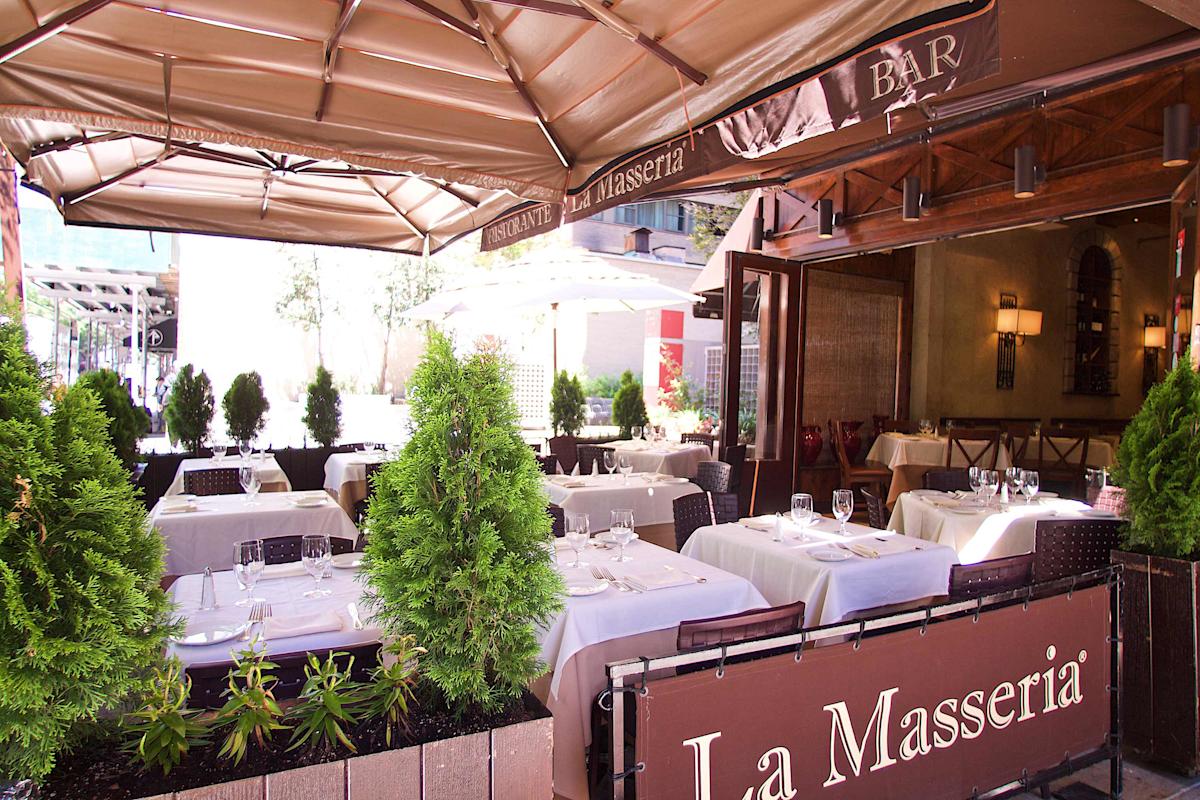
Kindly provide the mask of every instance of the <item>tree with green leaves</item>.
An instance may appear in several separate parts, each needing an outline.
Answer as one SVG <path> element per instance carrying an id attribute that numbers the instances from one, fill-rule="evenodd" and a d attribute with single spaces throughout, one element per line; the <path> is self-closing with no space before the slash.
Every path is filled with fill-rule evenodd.
<path id="1" fill-rule="evenodd" d="M 374 314 L 384 329 L 382 360 L 379 379 L 376 385 L 376 393 L 385 393 L 391 335 L 402 320 L 404 312 L 427 300 L 440 289 L 443 283 L 443 271 L 436 259 L 397 255 L 387 263 L 382 271 L 378 285 L 380 299 L 373 306 Z"/>
<path id="2" fill-rule="evenodd" d="M 331 447 L 340 436 L 342 431 L 340 394 L 334 385 L 331 373 L 322 366 L 318 366 L 313 383 L 308 384 L 305 412 L 302 421 L 308 429 L 313 439 L 325 447 Z"/>
<path id="3" fill-rule="evenodd" d="M 223 398 L 222 405 L 229 435 L 237 442 L 252 442 L 264 428 L 266 423 L 265 417 L 270 405 L 263 391 L 261 376 L 255 371 L 237 375 Z"/>
<path id="4" fill-rule="evenodd" d="M 645 426 L 649 421 L 644 401 L 642 386 L 630 370 L 626 370 L 621 377 L 621 383 L 614 398 L 613 407 L 613 421 L 620 429 L 620 433 L 622 437 L 628 438 L 632 435 L 631 428 L 635 426 Z"/>
<path id="5" fill-rule="evenodd" d="M 570 376 L 564 369 L 555 378 L 552 387 L 550 413 L 554 435 L 564 434 L 570 436 L 576 436 L 584 424 L 586 399 L 580 382 L 577 376 Z"/>
<path id="6" fill-rule="evenodd" d="M 134 405 L 129 393 L 115 371 L 105 369 L 83 373 L 76 383 L 91 390 L 98 398 L 101 408 L 109 420 L 108 432 L 110 441 L 123 464 L 131 469 L 137 461 L 139 441 L 149 432 L 150 420 L 144 409 Z"/>
<path id="7" fill-rule="evenodd" d="M 83 386 L 54 390 L 27 347 L 19 310 L 0 306 L 0 723 L 0 778 L 40 780 L 52 770 L 60 753 L 80 740 L 86 727 L 147 690 L 154 667 L 161 664 L 167 636 L 174 631 L 169 621 L 171 606 L 159 584 L 163 573 L 163 541 L 148 523 L 146 511 L 109 441 L 108 421 L 94 392 Z"/>
<path id="8" fill-rule="evenodd" d="M 410 395 L 414 434 L 397 459 L 384 465 L 377 475 L 367 517 L 371 535 L 366 550 L 364 568 L 378 621 L 389 638 L 411 635 L 429 651 L 420 660 L 422 673 L 454 712 L 498 710 L 519 697 L 524 686 L 544 672 L 536 630 L 561 608 L 562 583 L 549 558 L 550 523 L 540 470 L 531 449 L 522 441 L 508 362 L 495 350 L 478 351 L 460 360 L 446 335 L 430 332 L 426 351 L 413 376 Z"/>
<path id="9" fill-rule="evenodd" d="M 741 210 L 749 199 L 749 192 L 740 192 L 734 195 L 732 204 L 690 203 L 693 217 L 693 231 L 690 235 L 693 245 L 706 259 L 714 253 L 721 241 L 727 234 Z"/>
<path id="10" fill-rule="evenodd" d="M 1133 551 L 1168 557 L 1191 559 L 1200 558 L 1200 376 L 1191 368 L 1190 352 L 1162 381 L 1151 388 L 1141 408 L 1125 430 L 1120 443 L 1114 477 L 1117 484 L 1124 488 L 1126 507 L 1130 516 L 1124 545 Z"/>
<path id="11" fill-rule="evenodd" d="M 337 304 L 329 295 L 324 284 L 322 266 L 315 248 L 308 248 L 306 256 L 298 254 L 294 249 L 286 251 L 291 266 L 285 291 L 276 304 L 276 312 L 279 317 L 296 325 L 306 332 L 316 331 L 318 363 L 323 365 L 323 330 L 327 319 L 338 312 Z"/>
<path id="12" fill-rule="evenodd" d="M 170 440 L 173 444 L 182 443 L 190 452 L 198 453 L 207 437 L 214 412 L 214 399 L 210 380 L 203 370 L 196 374 L 193 365 L 187 364 L 179 372 L 174 382 L 163 414 Z"/>

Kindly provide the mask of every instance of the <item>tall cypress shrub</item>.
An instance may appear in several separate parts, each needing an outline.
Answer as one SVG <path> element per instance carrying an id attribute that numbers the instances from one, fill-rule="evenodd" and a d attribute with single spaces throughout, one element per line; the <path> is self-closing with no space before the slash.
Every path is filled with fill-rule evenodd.
<path id="1" fill-rule="evenodd" d="M 422 671 L 454 711 L 497 710 L 516 697 L 528 682 L 543 672 L 535 626 L 547 622 L 560 607 L 561 582 L 549 559 L 550 523 L 539 469 L 532 450 L 522 441 L 507 363 L 495 351 L 482 351 L 459 361 L 448 338 L 434 331 L 412 381 L 409 406 L 416 429 L 398 459 L 385 465 L 377 476 L 368 516 L 370 532 L 364 566 L 378 609 L 377 618 L 389 636 L 412 634 L 429 652 L 421 657 Z"/>
<path id="2" fill-rule="evenodd" d="M 49 394 L 49 384 L 27 347 L 18 312 L 0 308 L 0 779 L 39 779 L 49 773 L 62 750 L 78 740 L 82 726 L 143 687 L 149 668 L 161 662 L 171 608 L 159 584 L 163 570 L 163 540 L 147 524 L 145 510 L 109 442 L 108 423 L 92 390 L 79 386 Z"/>
<path id="3" fill-rule="evenodd" d="M 270 407 L 263 391 L 261 376 L 255 371 L 237 375 L 223 399 L 222 404 L 228 432 L 236 442 L 252 442 L 265 426 L 265 416 Z"/>
<path id="4" fill-rule="evenodd" d="M 574 436 L 581 430 L 585 421 L 585 408 L 586 400 L 579 377 L 572 377 L 564 369 L 555 377 L 552 387 L 550 411 L 553 433 Z"/>
<path id="5" fill-rule="evenodd" d="M 313 439 L 325 447 L 330 447 L 340 436 L 342 431 L 341 418 L 341 403 L 338 391 L 334 386 L 331 373 L 322 366 L 318 366 L 314 380 L 307 388 L 306 412 L 302 419 Z"/>
<path id="6" fill-rule="evenodd" d="M 631 427 L 636 426 L 644 426 L 649 422 L 643 396 L 641 384 L 636 381 L 632 372 L 627 370 L 621 375 L 621 383 L 613 402 L 613 421 L 620 429 L 621 436 L 627 438 L 631 437 Z"/>
<path id="7" fill-rule="evenodd" d="M 98 399 L 102 410 L 109 419 L 108 431 L 110 441 L 124 465 L 130 468 L 137 462 L 139 441 L 150 429 L 150 420 L 144 409 L 134 405 L 130 396 L 116 372 L 105 368 L 85 373 L 79 377 L 78 384 L 92 390 Z"/>
<path id="8" fill-rule="evenodd" d="M 168 435 L 172 443 L 181 443 L 192 453 L 198 452 L 208 434 L 214 411 L 214 401 L 210 379 L 202 369 L 197 375 L 192 364 L 187 364 L 180 370 L 172 387 L 164 413 Z"/>

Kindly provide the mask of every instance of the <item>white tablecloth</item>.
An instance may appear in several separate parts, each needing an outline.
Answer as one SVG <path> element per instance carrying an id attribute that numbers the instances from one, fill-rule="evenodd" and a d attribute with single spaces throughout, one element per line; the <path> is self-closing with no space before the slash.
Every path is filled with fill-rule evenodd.
<path id="1" fill-rule="evenodd" d="M 683 554 L 749 579 L 771 605 L 805 601 L 805 626 L 830 624 L 854 617 L 855 613 L 884 606 L 907 603 L 947 592 L 950 568 L 957 560 L 953 549 L 853 524 L 847 525 L 849 536 L 842 538 L 836 522 L 825 519 L 808 530 L 809 542 L 801 542 L 795 537 L 799 530 L 786 523 L 784 543 L 773 541 L 773 534 L 734 523 L 698 528 L 683 547 Z M 856 555 L 842 562 L 823 562 L 813 557 L 810 552 L 835 547 L 839 543 L 860 543 L 880 551 L 881 558 L 866 558 Z"/>
<path id="2" fill-rule="evenodd" d="M 176 495 L 184 493 L 184 473 L 197 470 L 220 468 L 239 468 L 244 463 L 238 454 L 217 461 L 212 458 L 194 458 L 181 461 L 173 481 L 167 490 L 165 495 Z M 270 485 L 279 486 L 274 491 L 290 491 L 291 487 L 289 479 L 272 454 L 268 456 L 260 462 L 256 457 L 251 457 L 250 462 L 254 467 L 264 488 Z"/>
<path id="3" fill-rule="evenodd" d="M 372 624 L 370 609 L 361 599 L 362 587 L 357 581 L 358 570 L 332 569 L 331 576 L 321 580 L 321 586 L 332 591 L 332 595 L 315 599 L 304 598 L 303 593 L 313 588 L 313 580 L 308 575 L 259 580 L 253 595 L 269 602 L 273 617 L 315 615 L 328 611 L 337 612 L 342 622 L 342 630 L 265 641 L 261 643 L 270 655 L 277 655 L 368 644 L 380 640 L 380 630 Z M 234 603 L 245 596 L 231 570 L 213 573 L 218 609 L 199 613 L 202 576 L 197 574 L 184 575 L 172 585 L 170 592 L 182 615 L 188 619 L 189 631 L 212 624 L 236 623 L 247 620 L 249 609 L 237 607 Z M 230 653 L 247 648 L 248 643 L 236 640 L 225 643 L 196 647 L 169 646 L 169 655 L 177 655 L 186 666 L 231 662 Z M 357 603 L 360 617 L 367 626 L 362 630 L 355 630 L 346 608 L 351 601 Z M 254 626 L 252 637 L 260 634 L 261 626 Z"/>
<path id="4" fill-rule="evenodd" d="M 957 552 L 961 563 L 971 563 L 1034 551 L 1036 538 L 1035 533 L 1037 520 L 1058 517 L 1078 518 L 1090 507 L 1078 501 L 1054 498 L 1039 499 L 1028 505 L 1021 500 L 1007 505 L 1007 510 L 1001 511 L 996 502 L 990 510 L 968 512 L 956 509 L 955 503 L 948 495 L 934 495 L 921 492 L 901 494 L 889 522 L 889 529 L 951 547 Z"/>
<path id="5" fill-rule="evenodd" d="M 317 493 L 328 501 L 318 507 L 302 508 L 292 503 L 297 497 L 314 495 L 302 492 L 258 494 L 252 506 L 245 495 L 224 495 L 201 497 L 196 500 L 197 511 L 164 513 L 165 499 L 158 502 L 150 513 L 150 523 L 159 530 L 166 543 L 166 572 L 175 576 L 201 572 L 208 566 L 215 570 L 232 569 L 233 545 L 242 540 L 288 535 L 323 534 L 356 540 L 358 530 L 342 509 L 322 492 Z"/>
<path id="6" fill-rule="evenodd" d="M 867 460 L 884 464 L 892 470 L 909 465 L 918 465 L 932 468 L 945 466 L 949 441 L 946 436 L 930 437 L 889 432 L 882 434 L 876 438 L 867 456 Z M 1006 469 L 1010 464 L 1010 456 L 1002 441 L 999 448 L 996 465 L 997 470 Z M 951 467 L 966 467 L 966 461 L 956 445 L 951 463 Z M 962 445 L 973 457 L 986 445 L 963 441 Z"/>
<path id="7" fill-rule="evenodd" d="M 371 463 L 381 463 L 389 459 L 390 453 L 376 450 L 372 453 L 364 452 L 336 453 L 330 455 L 327 459 L 324 466 L 324 488 L 336 492 L 340 492 L 343 485 L 347 483 L 361 483 L 366 481 L 366 464 Z"/>
<path id="8" fill-rule="evenodd" d="M 1115 463 L 1114 445 L 1112 439 L 1091 437 L 1088 443 L 1087 466 L 1111 468 Z M 1032 437 L 1029 441 L 1026 451 L 1025 460 L 1031 463 L 1036 462 L 1038 457 L 1039 437 Z M 1057 437 L 1050 437 L 1061 451 L 1066 451 L 1071 445 L 1071 440 Z M 1048 444 L 1044 452 L 1045 460 L 1052 465 L 1058 458 L 1053 449 Z M 1066 461 L 1072 464 L 1079 464 L 1080 449 L 1067 454 Z"/>
<path id="9" fill-rule="evenodd" d="M 634 472 L 657 472 L 682 477 L 692 478 L 696 476 L 698 464 L 703 461 L 713 460 L 713 455 L 710 447 L 702 443 L 691 443 L 685 444 L 668 442 L 653 444 L 640 440 L 618 440 L 603 446 L 613 448 L 623 454 L 629 455 Z"/>
<path id="10" fill-rule="evenodd" d="M 689 481 L 681 483 L 665 483 L 661 480 L 649 481 L 641 474 L 630 476 L 627 484 L 619 474 L 570 477 L 566 476 L 547 477 L 543 482 L 550 501 L 570 512 L 588 514 L 590 526 L 593 533 L 609 529 L 611 510 L 616 509 L 633 509 L 635 525 L 653 525 L 673 522 L 672 501 L 679 497 L 701 491 L 699 487 Z M 565 487 L 563 483 L 577 481 L 587 483 L 584 487 Z"/>

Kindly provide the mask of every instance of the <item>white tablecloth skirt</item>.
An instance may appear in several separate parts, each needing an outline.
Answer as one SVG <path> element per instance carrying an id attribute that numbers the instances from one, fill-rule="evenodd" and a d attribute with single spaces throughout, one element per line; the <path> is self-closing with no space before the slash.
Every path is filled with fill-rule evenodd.
<path id="1" fill-rule="evenodd" d="M 169 496 L 184 493 L 184 472 L 218 468 L 238 468 L 244 464 L 239 456 L 226 456 L 219 462 L 211 458 L 184 459 L 180 464 L 174 479 L 165 494 Z M 260 462 L 255 456 L 250 459 L 250 463 L 254 466 L 264 491 L 291 491 L 291 484 L 286 474 L 279 465 L 273 455 L 269 455 Z"/>
<path id="2" fill-rule="evenodd" d="M 701 443 L 680 444 L 676 443 L 666 443 L 654 445 L 640 440 L 621 440 L 604 445 L 630 457 L 631 464 L 635 472 L 657 472 L 681 477 L 692 478 L 696 476 L 698 464 L 704 461 L 714 460 L 710 447 Z"/>
<path id="3" fill-rule="evenodd" d="M 543 483 L 551 502 L 570 512 L 588 514 L 590 526 L 593 533 L 609 529 L 611 511 L 615 509 L 633 509 L 635 525 L 653 525 L 673 522 L 673 499 L 701 491 L 694 483 L 664 483 L 660 481 L 647 481 L 640 475 L 631 475 L 627 484 L 620 474 L 613 475 L 583 476 L 574 479 L 586 483 L 586 487 L 566 488 L 561 483 L 565 478 L 546 479 Z"/>

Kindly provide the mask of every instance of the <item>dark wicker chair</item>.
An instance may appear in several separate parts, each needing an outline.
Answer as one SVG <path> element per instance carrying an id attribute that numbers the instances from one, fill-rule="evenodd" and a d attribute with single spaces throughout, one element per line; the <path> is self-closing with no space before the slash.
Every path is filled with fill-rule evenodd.
<path id="1" fill-rule="evenodd" d="M 546 455 L 534 454 L 537 460 L 540 468 L 543 473 L 549 475 L 557 474 L 558 460 L 554 455 Z"/>
<path id="2" fill-rule="evenodd" d="M 604 464 L 604 452 L 613 450 L 613 448 L 594 445 L 577 445 L 577 460 L 580 475 L 592 474 L 594 470 L 597 474 L 607 474 Z"/>
<path id="3" fill-rule="evenodd" d="M 244 494 L 244 490 L 239 481 L 239 468 L 211 468 L 207 469 L 188 471 L 184 473 L 184 493 L 200 496 Z"/>
<path id="4" fill-rule="evenodd" d="M 1011 466 L 1034 469 L 1036 460 L 1029 450 L 1029 443 L 1035 439 L 1037 430 L 1036 425 L 1032 423 L 1022 422 L 1004 422 L 1001 427 L 1005 447 L 1008 451 Z"/>
<path id="5" fill-rule="evenodd" d="M 719 493 L 701 492 L 682 496 L 672 501 L 676 549 L 681 550 L 688 539 L 700 527 L 736 521 L 739 517 L 738 496 L 731 493 Z"/>
<path id="6" fill-rule="evenodd" d="M 948 433 L 945 468 L 949 469 L 954 466 L 961 468 L 976 466 L 991 470 L 995 469 L 999 453 L 1000 441 L 1000 429 L 970 428 L 953 428 Z M 954 464 L 956 457 L 961 457 L 962 463 Z M 975 443 L 978 447 L 968 447 L 966 443 Z"/>
<path id="7" fill-rule="evenodd" d="M 869 527 L 879 530 L 885 530 L 887 522 L 887 513 L 885 504 L 882 498 L 869 492 L 865 489 L 859 489 L 865 502 L 868 518 L 868 523 Z"/>
<path id="8" fill-rule="evenodd" d="M 719 646 L 796 633 L 803 627 L 805 603 L 801 601 L 765 609 L 758 609 L 710 618 L 681 621 L 677 635 L 677 651 L 690 652 Z"/>
<path id="9" fill-rule="evenodd" d="M 563 508 L 554 504 L 548 504 L 548 511 L 552 520 L 552 532 L 555 538 L 563 538 L 565 535 L 565 513 Z"/>
<path id="10" fill-rule="evenodd" d="M 746 461 L 747 447 L 744 443 L 726 447 L 723 452 L 722 460 L 731 465 L 731 491 L 739 493 L 743 482 L 744 465 Z"/>
<path id="11" fill-rule="evenodd" d="M 721 493 L 732 492 L 732 465 L 719 461 L 704 461 L 697 464 L 697 475 L 692 481 L 706 492 Z"/>
<path id="12" fill-rule="evenodd" d="M 715 435 L 705 433 L 695 432 L 693 433 L 685 433 L 681 434 L 681 443 L 685 444 L 689 443 L 702 444 L 712 447 L 716 439 Z"/>
<path id="13" fill-rule="evenodd" d="M 361 527 L 365 522 L 370 499 L 373 493 L 375 476 L 384 464 L 378 463 L 367 463 L 365 466 L 365 481 L 367 485 L 366 496 L 355 503 L 354 508 L 354 520 L 357 526 Z"/>
<path id="14" fill-rule="evenodd" d="M 193 680 L 187 704 L 192 708 L 221 708 L 226 700 L 221 694 L 228 688 L 230 664 L 222 663 L 200 666 L 189 666 L 185 673 Z M 279 666 L 273 672 L 278 681 L 273 688 L 274 697 L 278 700 L 292 699 L 298 697 L 305 681 L 304 669 L 307 664 L 308 653 L 290 655 L 272 656 L 270 660 Z M 336 648 L 336 652 L 346 654 L 335 656 L 335 660 L 343 669 L 353 656 L 352 678 L 359 681 L 369 681 L 371 672 L 378 664 L 379 643 Z M 331 650 L 312 651 L 323 661 Z"/>
<path id="15" fill-rule="evenodd" d="M 550 451 L 556 458 L 562 470 L 567 473 L 572 472 L 577 462 L 577 442 L 574 436 L 557 436 L 549 439 L 548 444 Z"/>
<path id="16" fill-rule="evenodd" d="M 1123 518 L 1127 511 L 1126 507 L 1125 492 L 1123 488 L 1115 486 L 1106 486 L 1099 491 L 1094 504 L 1094 508 L 1114 513 Z"/>
<path id="17" fill-rule="evenodd" d="M 1122 520 L 1087 519 L 1069 520 L 1046 519 L 1037 521 L 1034 557 L 1034 580 L 1039 583 L 1088 572 L 1106 567 L 1110 564 L 1110 552 L 1119 547 L 1119 531 L 1124 524 Z"/>
<path id="18" fill-rule="evenodd" d="M 1090 433 L 1086 428 L 1057 428 L 1049 430 L 1043 430 L 1038 442 L 1037 467 L 1042 488 L 1052 488 L 1077 497 L 1084 497 L 1086 492 L 1085 479 Z"/>
<path id="19" fill-rule="evenodd" d="M 886 419 L 882 424 L 882 428 L 881 432 L 889 432 L 909 434 L 915 434 L 917 431 L 917 424 L 907 420 Z"/>
<path id="20" fill-rule="evenodd" d="M 832 442 L 834 454 L 840 469 L 840 487 L 852 489 L 862 486 L 870 487 L 877 496 L 885 496 L 887 487 L 891 479 L 891 471 L 885 467 L 874 467 L 854 465 L 850 462 L 844 446 L 844 431 L 845 421 L 836 421 L 830 420 L 829 425 L 832 435 Z"/>
<path id="21" fill-rule="evenodd" d="M 936 469 L 926 472 L 923 478 L 923 488 L 943 491 L 970 491 L 969 475 L 967 469 Z"/>
<path id="22" fill-rule="evenodd" d="M 951 567 L 948 592 L 950 601 L 958 601 L 988 594 L 997 593 L 1019 588 L 1030 584 L 1033 580 L 1035 555 L 1031 553 L 988 560 L 973 564 L 956 564 Z"/>
<path id="23" fill-rule="evenodd" d="M 265 563 L 269 565 L 297 562 L 301 560 L 301 551 L 302 535 L 288 535 L 263 539 L 263 544 Z M 355 544 L 353 540 L 340 537 L 330 536 L 331 554 L 336 555 L 353 551 Z"/>

